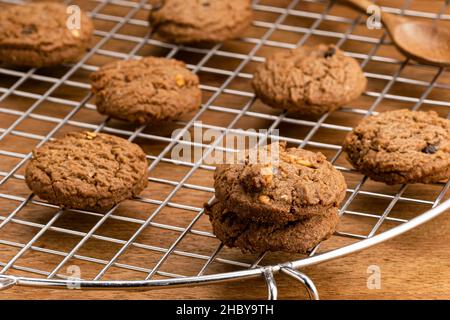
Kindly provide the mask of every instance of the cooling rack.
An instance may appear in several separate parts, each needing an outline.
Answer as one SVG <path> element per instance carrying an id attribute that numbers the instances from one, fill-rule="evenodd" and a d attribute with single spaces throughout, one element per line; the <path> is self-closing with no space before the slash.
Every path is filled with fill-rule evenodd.
<path id="1" fill-rule="evenodd" d="M 450 184 L 389 186 L 369 180 L 351 168 L 341 151 L 342 139 L 361 119 L 376 112 L 402 108 L 433 110 L 448 118 L 450 103 L 450 76 L 446 69 L 422 65 L 401 56 L 395 49 L 384 31 L 366 28 L 366 18 L 333 1 L 305 0 L 254 0 L 255 20 L 251 29 L 238 40 L 218 44 L 197 46 L 177 46 L 152 37 L 145 19 L 153 4 L 147 1 L 81 0 L 67 3 L 80 5 L 95 21 L 95 44 L 78 63 L 49 69 L 22 69 L 0 64 L 0 233 L 0 290 L 16 285 L 88 289 L 147 289 L 205 284 L 264 276 L 268 285 L 269 298 L 276 299 L 277 291 L 274 273 L 283 272 L 304 284 L 311 298 L 318 299 L 318 293 L 312 281 L 299 269 L 358 251 L 397 236 L 441 214 L 450 207 L 447 192 Z M 306 255 L 267 253 L 256 256 L 225 247 L 213 236 L 208 220 L 203 214 L 202 204 L 213 199 L 212 177 L 214 168 L 203 160 L 215 150 L 235 151 L 220 144 L 231 135 L 256 135 L 264 139 L 277 138 L 289 144 L 324 153 L 345 176 L 348 184 L 347 196 L 341 208 L 341 225 L 333 236 Z M 88 130 L 118 135 L 140 144 L 146 152 L 149 163 L 149 186 L 140 197 L 120 204 L 105 213 L 61 209 L 32 195 L 24 183 L 24 170 L 33 148 L 73 130 Z M 272 52 L 320 42 L 333 43 L 359 61 L 369 80 L 369 87 L 363 96 L 341 110 L 316 118 L 300 118 L 268 108 L 254 97 L 250 84 L 254 68 Z M 198 74 L 202 82 L 203 103 L 199 111 L 177 122 L 135 127 L 97 114 L 90 91 L 89 74 L 105 63 L 113 60 L 136 58 L 149 55 L 171 57 L 186 61 L 189 68 Z M 450 21 L 447 5 L 444 1 L 378 1 L 384 11 L 442 23 Z M 181 144 L 205 152 L 197 161 L 177 161 L 171 157 L 171 150 Z M 212 129 L 221 134 L 215 141 L 186 141 L 184 135 L 202 129 Z M 21 3 L 17 1 L 0 0 L 0 8 Z M 267 133 L 249 132 L 248 128 L 267 129 Z"/>

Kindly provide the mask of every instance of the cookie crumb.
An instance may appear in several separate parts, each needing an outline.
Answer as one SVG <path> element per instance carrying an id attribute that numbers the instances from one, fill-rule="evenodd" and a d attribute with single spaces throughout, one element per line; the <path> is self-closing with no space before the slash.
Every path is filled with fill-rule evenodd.
<path id="1" fill-rule="evenodd" d="M 258 198 L 258 199 L 261 203 L 266 204 L 266 205 L 270 203 L 270 198 L 266 195 L 260 195 Z"/>
<path id="2" fill-rule="evenodd" d="M 299 165 L 311 168 L 315 168 L 314 164 L 309 161 L 302 159 L 292 155 L 288 155 L 287 159 L 284 160 L 290 163 Z"/>
<path id="3" fill-rule="evenodd" d="M 273 179 L 273 166 L 269 165 L 270 166 L 263 167 L 260 171 L 266 184 L 267 185 L 271 183 Z"/>
<path id="4" fill-rule="evenodd" d="M 115 146 L 113 147 L 112 147 L 111 151 L 114 153 L 119 153 L 121 150 L 122 149 L 116 146 Z"/>
<path id="5" fill-rule="evenodd" d="M 281 199 L 286 201 L 289 200 L 289 196 L 287 195 L 283 195 L 282 194 Z"/>
<path id="6" fill-rule="evenodd" d="M 177 74 L 175 79 L 177 86 L 182 87 L 186 85 L 186 82 L 184 78 L 181 74 Z"/>
<path id="7" fill-rule="evenodd" d="M 72 32 L 71 33 L 74 37 L 78 38 L 80 37 L 80 33 L 79 30 L 75 29 L 74 29 L 70 31 Z"/>
<path id="8" fill-rule="evenodd" d="M 311 168 L 315 168 L 314 164 L 313 164 L 310 162 L 305 160 L 299 159 L 298 158 L 296 164 L 297 162 L 297 164 Z"/>
<path id="9" fill-rule="evenodd" d="M 94 132 L 86 132 L 86 137 L 88 140 L 92 140 L 98 135 Z"/>

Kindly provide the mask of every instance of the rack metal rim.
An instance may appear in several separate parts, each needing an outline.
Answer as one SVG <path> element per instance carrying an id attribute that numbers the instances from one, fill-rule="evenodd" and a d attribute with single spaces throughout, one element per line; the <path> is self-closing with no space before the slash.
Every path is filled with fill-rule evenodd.
<path id="1" fill-rule="evenodd" d="M 0 289 L 5 289 L 15 285 L 51 288 L 72 287 L 83 289 L 99 289 L 147 290 L 165 287 L 174 287 L 206 284 L 230 281 L 238 279 L 243 279 L 252 278 L 264 275 L 266 270 L 276 273 L 280 272 L 283 268 L 296 269 L 321 263 L 348 255 L 378 244 L 402 234 L 419 226 L 435 218 L 450 208 L 450 198 L 441 204 L 421 215 L 405 223 L 377 235 L 340 248 L 309 257 L 304 259 L 273 265 L 238 271 L 206 275 L 177 278 L 152 280 L 109 281 L 96 281 L 55 279 L 46 279 L 0 275 Z"/>

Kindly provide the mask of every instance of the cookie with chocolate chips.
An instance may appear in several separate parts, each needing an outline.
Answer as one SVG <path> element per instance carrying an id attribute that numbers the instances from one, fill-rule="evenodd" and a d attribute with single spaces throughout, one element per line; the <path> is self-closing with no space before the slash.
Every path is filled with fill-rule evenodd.
<path id="1" fill-rule="evenodd" d="M 265 63 L 258 67 L 253 79 L 252 84 L 257 96 L 265 103 L 272 107 L 281 109 L 301 115 L 322 115 L 340 108 L 360 96 L 366 88 L 367 81 L 359 65 L 355 59 L 347 56 L 334 45 L 321 45 L 310 47 L 306 46 L 276 54 L 268 58 Z"/>
<path id="2" fill-rule="evenodd" d="M 201 103 L 201 91 L 199 87 L 199 78 L 186 68 L 185 63 L 174 59 L 147 57 L 139 60 L 120 61 L 107 64 L 91 75 L 92 90 L 96 99 L 97 110 L 102 114 L 134 123 L 143 124 L 159 120 L 174 120 L 185 114 L 198 109 Z"/>
<path id="3" fill-rule="evenodd" d="M 346 183 L 343 175 L 328 162 L 323 154 L 296 148 L 286 148 L 284 144 L 276 143 L 261 149 L 257 154 L 276 154 L 263 161 L 257 157 L 247 157 L 243 164 L 226 164 L 218 166 L 215 173 L 215 186 L 216 198 L 241 219 L 268 224 L 282 224 L 317 215 L 325 214 L 333 208 L 337 208 L 345 196 L 346 190 Z"/>
<path id="4" fill-rule="evenodd" d="M 339 222 L 338 208 L 334 207 L 327 209 L 320 215 L 309 216 L 296 221 L 283 224 L 259 224 L 249 220 L 242 220 L 233 209 L 228 209 L 223 202 L 216 202 L 211 205 L 207 205 L 204 212 L 209 216 L 215 236 L 229 247 L 239 247 L 243 252 L 256 253 L 261 253 L 267 251 L 282 251 L 292 253 L 305 253 L 312 249 L 322 241 L 326 239 L 333 234 Z"/>
<path id="5" fill-rule="evenodd" d="M 149 19 L 150 25 L 158 36 L 170 42 L 179 43 L 219 42 L 239 37 L 249 26 L 252 20 L 251 0 L 163 0 L 160 5 L 150 12 Z"/>
<path id="6" fill-rule="evenodd" d="M 51 141 L 33 151 L 33 157 L 27 166 L 25 176 L 26 182 L 29 187 L 37 196 L 53 204 L 68 208 L 97 211 L 108 209 L 124 200 L 137 196 L 147 185 L 147 166 L 146 155 L 139 146 L 121 138 L 105 134 L 86 132 L 68 133 L 64 138 Z"/>
<path id="7" fill-rule="evenodd" d="M 384 182 L 388 184 L 424 183 L 433 183 L 448 180 L 450 176 L 450 120 L 439 117 L 437 113 L 433 112 L 410 111 L 405 109 L 381 113 L 364 119 L 346 138 L 344 144 L 344 149 L 354 167 L 374 180 Z"/>
<path id="8" fill-rule="evenodd" d="M 0 62 L 21 66 L 32 67 L 46 67 L 74 61 L 84 54 L 92 37 L 93 27 L 92 21 L 81 11 L 79 26 L 68 24 L 70 13 L 65 5 L 53 2 L 40 2 L 38 3 L 29 3 L 22 5 L 8 7 L 0 11 Z"/>

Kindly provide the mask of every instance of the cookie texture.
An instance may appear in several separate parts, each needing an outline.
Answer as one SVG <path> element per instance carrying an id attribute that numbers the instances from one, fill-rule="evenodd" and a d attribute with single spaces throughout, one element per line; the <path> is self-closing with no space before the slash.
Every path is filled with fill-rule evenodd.
<path id="1" fill-rule="evenodd" d="M 149 18 L 150 25 L 154 30 L 157 35 L 168 41 L 177 43 L 219 42 L 238 37 L 248 28 L 252 20 L 251 0 L 165 0 L 160 8 L 157 8 L 150 13 Z"/>
<path id="2" fill-rule="evenodd" d="M 25 176 L 27 184 L 32 191 L 41 198 L 59 206 L 70 208 L 94 211 L 108 209 L 124 200 L 137 196 L 147 186 L 147 163 L 145 154 L 139 146 L 121 138 L 109 135 L 89 132 L 68 133 L 64 138 L 48 142 L 38 149 L 33 151 L 33 157 L 27 166 Z"/>
<path id="3" fill-rule="evenodd" d="M 38 3 L 29 3 L 22 5 L 9 7 L 0 11 L 0 61 L 5 63 L 22 66 L 33 67 L 44 67 L 58 65 L 63 63 L 77 60 L 80 56 L 84 54 L 89 45 L 92 36 L 93 26 L 92 21 L 83 13 L 81 13 L 80 25 L 80 29 L 73 28 L 67 28 L 67 22 L 70 16 L 65 5 L 53 2 L 40 2 Z"/>
<path id="4" fill-rule="evenodd" d="M 188 70 L 183 62 L 172 59 L 149 57 L 138 60 L 120 61 L 107 64 L 91 75 L 92 90 L 96 98 L 97 109 L 100 113 L 119 119 L 139 124 L 144 124 L 158 120 L 174 120 L 187 113 L 197 109 L 201 104 L 201 91 L 199 87 L 199 77 Z"/>
<path id="5" fill-rule="evenodd" d="M 346 190 L 346 183 L 343 175 L 328 162 L 323 154 L 296 148 L 286 148 L 284 144 L 276 143 L 262 149 L 262 153 L 267 155 L 271 153 L 280 155 L 277 160 L 255 161 L 248 157 L 243 164 L 226 164 L 217 166 L 215 174 L 215 184 L 216 198 L 223 203 L 241 219 L 250 220 L 261 223 L 281 224 L 316 215 L 320 215 L 338 206 L 345 196 Z"/>
<path id="6" fill-rule="evenodd" d="M 210 218 L 215 235 L 226 245 L 230 247 L 238 247 L 244 252 L 255 253 L 259 253 L 267 251 L 281 251 L 293 253 L 306 253 L 322 241 L 326 239 L 333 234 L 339 222 L 339 216 L 337 207 L 329 209 L 321 215 L 317 215 L 285 224 L 278 225 L 268 224 L 258 224 L 248 220 L 241 220 L 236 213 L 226 208 L 223 203 L 217 202 L 210 206 L 206 206 L 205 212 Z"/>
<path id="7" fill-rule="evenodd" d="M 302 115 L 321 115 L 339 108 L 360 96 L 366 88 L 367 81 L 359 65 L 355 59 L 345 56 L 342 51 L 333 45 L 322 45 L 307 47 L 306 46 L 288 51 L 278 53 L 268 58 L 265 63 L 258 67 L 254 76 L 252 84 L 257 96 L 265 103 L 272 107 L 282 109 Z"/>
<path id="8" fill-rule="evenodd" d="M 435 112 L 410 111 L 405 109 L 381 113 L 364 119 L 346 138 L 344 144 L 344 149 L 354 167 L 375 180 L 384 182 L 388 184 L 425 183 L 432 183 L 450 179 L 450 120 L 439 117 Z"/>

